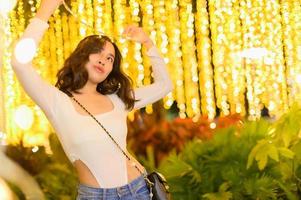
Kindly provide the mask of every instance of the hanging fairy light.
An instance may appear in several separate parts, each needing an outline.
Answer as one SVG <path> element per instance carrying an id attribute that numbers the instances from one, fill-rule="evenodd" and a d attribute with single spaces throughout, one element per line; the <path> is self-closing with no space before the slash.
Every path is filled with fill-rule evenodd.
<path id="1" fill-rule="evenodd" d="M 17 0 L 0 0 L 0 14 L 4 16 L 12 10 L 14 10 L 12 9 L 16 6 Z"/>
<path id="2" fill-rule="evenodd" d="M 33 154 L 34 153 L 38 152 L 39 148 L 38 146 L 34 146 L 32 149 Z"/>
<path id="3" fill-rule="evenodd" d="M 22 105 L 18 107 L 15 112 L 15 121 L 18 126 L 22 129 L 24 130 L 28 130 L 32 126 L 33 122 L 34 119 L 32 110 L 27 106 L 26 105 Z"/>
<path id="4" fill-rule="evenodd" d="M 27 38 L 20 40 L 17 44 L 15 50 L 15 56 L 18 62 L 19 62 L 23 64 L 30 62 L 34 57 L 37 47 L 34 40 L 31 38 Z"/>
<path id="5" fill-rule="evenodd" d="M 88 27 L 92 29 L 94 29 L 94 27 L 86 22 L 85 20 L 80 20 L 78 16 L 78 15 L 75 14 L 67 4 L 65 1 L 65 0 L 63 2 L 63 4 L 64 6 L 67 11 L 77 20 L 81 23 Z M 105 35 L 103 31 L 100 31 L 98 28 L 97 32 L 101 35 Z"/>
<path id="6" fill-rule="evenodd" d="M 255 59 L 259 59 L 268 55 L 269 51 L 265 48 L 248 48 L 250 49 L 246 49 L 242 51 L 241 52 L 241 57 Z"/>
<path id="7" fill-rule="evenodd" d="M 13 194 L 9 187 L 5 182 L 4 180 L 0 178 L 0 199 L 11 200 L 15 199 L 13 198 Z"/>
<path id="8" fill-rule="evenodd" d="M 296 82 L 301 85 L 301 74 L 297 74 L 296 77 Z"/>
<path id="9" fill-rule="evenodd" d="M 3 146 L 7 145 L 6 144 L 6 138 L 7 136 L 4 132 L 0 131 L 0 151 L 3 150 Z"/>
<path id="10" fill-rule="evenodd" d="M 83 36 L 93 33 L 100 34 L 104 33 L 114 40 L 122 51 L 124 72 L 141 85 L 149 85 L 152 81 L 151 73 L 152 69 L 144 48 L 134 49 L 134 45 L 122 36 L 122 27 L 134 23 L 141 25 L 150 36 L 165 58 L 172 79 L 175 86 L 173 93 L 166 97 L 165 108 L 168 108 L 174 100 L 178 107 L 178 114 L 181 118 L 205 115 L 212 119 L 219 115 L 224 115 L 238 113 L 245 117 L 251 115 L 254 120 L 259 119 L 263 105 L 269 109 L 270 116 L 280 116 L 293 102 L 301 100 L 301 64 L 301 28 L 300 24 L 301 11 L 300 2 L 287 0 L 277 1 L 246 0 L 237 2 L 229 0 L 225 1 L 203 0 L 177 0 L 161 1 L 146 0 L 142 1 L 136 0 L 74 0 L 65 2 L 66 13 L 57 10 L 49 22 L 50 27 L 46 32 L 35 54 L 31 53 L 25 58 L 29 51 L 27 47 L 31 45 L 36 48 L 32 40 L 25 45 L 21 43 L 19 49 L 27 49 L 15 54 L 23 64 L 33 59 L 33 65 L 45 80 L 54 83 L 56 74 L 63 60 L 67 58 Z M 30 101 L 18 83 L 11 67 L 11 56 L 12 44 L 20 38 L 30 18 L 34 15 L 41 1 L 28 0 L 30 1 L 17 1 L 17 6 L 8 14 L 0 18 L 0 34 L 3 38 L 0 42 L 0 47 L 3 52 L 1 69 L 5 75 L 3 79 L 3 86 L 5 118 L 0 118 L 4 122 L 2 128 L 6 135 L 8 144 L 17 143 L 21 140 L 32 147 L 45 144 L 47 139 L 46 133 L 53 132 L 46 118 L 41 118 L 38 111 L 34 109 L 34 122 L 31 128 L 24 133 L 18 129 L 14 116 L 15 108 L 21 103 L 31 105 Z M 0 8 L 4 5 L 14 1 L 0 0 Z M 146 109 L 148 113 L 153 110 L 150 104 Z"/>

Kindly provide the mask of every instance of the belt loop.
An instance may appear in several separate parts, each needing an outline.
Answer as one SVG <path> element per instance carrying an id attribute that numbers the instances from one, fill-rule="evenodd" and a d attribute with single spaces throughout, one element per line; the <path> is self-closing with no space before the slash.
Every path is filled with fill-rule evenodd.
<path id="1" fill-rule="evenodd" d="M 132 196 L 136 195 L 135 194 L 134 188 L 135 189 L 136 188 L 131 185 L 133 184 L 128 184 L 128 188 Z"/>
<path id="2" fill-rule="evenodd" d="M 120 187 L 117 187 L 116 190 L 117 194 L 119 198 L 123 195 L 122 194 L 120 191 Z"/>
<path id="3" fill-rule="evenodd" d="M 101 191 L 103 191 L 102 194 L 102 198 L 105 199 L 106 197 L 106 192 L 107 192 L 105 188 Z"/>

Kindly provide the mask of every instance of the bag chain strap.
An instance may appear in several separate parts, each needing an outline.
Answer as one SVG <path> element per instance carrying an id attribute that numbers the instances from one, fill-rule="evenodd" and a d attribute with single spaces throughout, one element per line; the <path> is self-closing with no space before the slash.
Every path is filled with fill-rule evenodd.
<path id="1" fill-rule="evenodd" d="M 82 108 L 96 121 L 107 134 L 111 139 L 117 146 L 122 152 L 129 161 L 131 161 L 130 157 L 126 154 L 126 153 L 119 145 L 107 130 L 91 113 L 73 96 L 72 95 L 72 99 Z M 150 190 L 150 194 L 151 200 L 153 195 L 152 190 L 152 186 L 155 184 L 151 182 L 144 173 L 140 170 L 134 161 L 132 166 L 134 167 L 138 170 L 140 174 L 144 176 L 144 178 L 149 186 Z"/>

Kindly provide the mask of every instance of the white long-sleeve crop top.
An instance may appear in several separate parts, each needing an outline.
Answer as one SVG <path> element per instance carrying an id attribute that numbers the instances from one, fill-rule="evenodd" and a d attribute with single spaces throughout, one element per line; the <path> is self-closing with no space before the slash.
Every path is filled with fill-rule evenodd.
<path id="1" fill-rule="evenodd" d="M 24 64 L 20 62 L 13 56 L 12 61 L 12 65 L 19 81 L 26 92 L 32 99 L 43 111 L 56 132 L 66 154 L 72 163 L 77 160 L 81 160 L 90 170 L 100 185 L 104 188 L 118 187 L 128 183 L 127 177 L 126 158 L 96 122 L 88 115 L 83 115 L 78 113 L 73 106 L 71 98 L 57 88 L 43 80 L 35 70 L 31 61 Z M 156 47 L 151 47 L 147 52 L 151 62 L 154 76 L 154 83 L 146 86 L 140 87 L 134 90 L 135 98 L 139 100 L 135 103 L 134 108 L 137 109 L 143 107 L 160 99 L 172 90 L 172 83 L 167 72 L 164 61 L 160 56 Z M 128 112 L 125 108 L 123 101 L 115 94 L 111 94 L 107 95 L 114 106 L 113 110 L 95 116 L 110 133 L 123 149 L 126 151 L 126 145 L 127 127 L 126 120 Z M 46 29 L 47 31 L 49 24 L 37 18 L 33 18 L 18 43 L 24 39 L 32 39 L 37 47 Z M 28 47 L 23 46 L 25 52 Z"/>

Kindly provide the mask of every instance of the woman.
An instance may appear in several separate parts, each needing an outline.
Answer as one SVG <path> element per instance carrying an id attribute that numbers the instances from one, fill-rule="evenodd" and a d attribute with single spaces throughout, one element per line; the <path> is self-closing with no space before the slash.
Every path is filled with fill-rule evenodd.
<path id="1" fill-rule="evenodd" d="M 18 60 L 18 55 L 15 55 L 12 62 L 13 68 L 26 92 L 43 111 L 54 128 L 67 156 L 73 164 L 78 174 L 79 179 L 78 194 L 78 199 L 121 199 L 125 200 L 136 199 L 149 199 L 149 192 L 143 176 L 133 167 L 133 163 L 146 174 L 144 167 L 131 156 L 131 162 L 127 159 L 98 124 L 86 113 L 84 109 L 71 98 L 72 96 L 99 120 L 126 153 L 126 139 L 127 131 L 126 120 L 128 112 L 133 109 L 138 109 L 159 100 L 172 90 L 172 84 L 165 67 L 164 61 L 160 56 L 152 41 L 140 27 L 128 26 L 123 33 L 124 37 L 143 44 L 146 48 L 152 64 L 154 76 L 154 84 L 135 89 L 131 88 L 130 79 L 122 73 L 120 68 L 121 60 L 121 54 L 117 47 L 108 37 L 95 35 L 84 38 L 65 62 L 63 67 L 58 73 L 58 80 L 55 87 L 43 81 L 33 67 L 31 61 L 25 62 Z M 25 40 L 32 39 L 37 46 L 48 27 L 47 21 L 58 6 L 62 4 L 62 0 L 42 0 L 41 5 L 35 17 L 31 21 L 17 45 L 16 50 Z M 25 52 L 27 45 L 23 45 Z"/>

